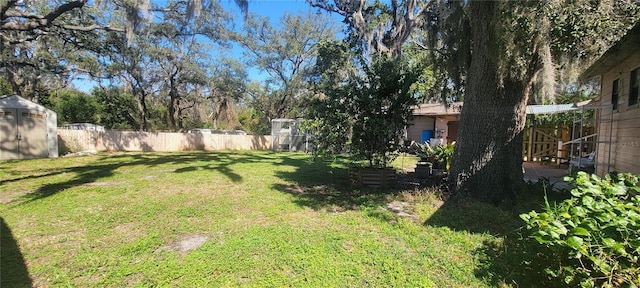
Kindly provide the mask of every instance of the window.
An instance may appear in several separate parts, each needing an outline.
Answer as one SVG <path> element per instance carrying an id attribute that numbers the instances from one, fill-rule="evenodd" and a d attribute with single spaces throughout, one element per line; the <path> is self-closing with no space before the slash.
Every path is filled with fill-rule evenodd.
<path id="1" fill-rule="evenodd" d="M 612 102 L 613 110 L 617 110 L 618 108 L 619 90 L 619 79 L 617 79 L 613 81 L 612 98 Z"/>
<path id="2" fill-rule="evenodd" d="M 628 105 L 630 106 L 635 105 L 638 103 L 639 90 L 640 86 L 640 68 L 638 68 L 630 72 L 631 77 L 630 82 L 630 89 Z"/>

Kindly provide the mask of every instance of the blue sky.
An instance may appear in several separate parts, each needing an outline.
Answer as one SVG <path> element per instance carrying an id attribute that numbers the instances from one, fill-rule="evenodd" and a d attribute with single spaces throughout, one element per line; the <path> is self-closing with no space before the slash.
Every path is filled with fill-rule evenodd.
<path id="1" fill-rule="evenodd" d="M 249 1 L 249 12 L 254 13 L 271 18 L 272 20 L 276 20 L 286 11 L 292 12 L 305 11 L 312 9 L 309 4 L 304 1 L 292 0 L 261 0 L 257 1 Z M 231 8 L 237 11 L 237 7 L 233 1 L 225 0 L 221 0 L 222 5 L 227 9 Z"/>
<path id="2" fill-rule="evenodd" d="M 262 16 L 268 17 L 274 26 L 278 26 L 279 18 L 286 12 L 297 14 L 302 13 L 314 9 L 305 0 L 249 0 L 248 12 Z M 224 9 L 235 15 L 236 19 L 236 29 L 242 26 L 240 13 L 239 9 L 233 0 L 219 0 Z M 95 82 L 88 80 L 75 80 L 73 83 L 75 87 L 83 91 L 88 92 L 95 86 Z M 261 81 L 265 80 L 267 75 L 254 68 L 247 67 L 247 71 L 250 80 Z M 241 48 L 235 44 L 232 52 L 233 56 L 239 59 L 242 57 Z M 158 3 L 160 4 L 168 2 L 165 0 L 151 0 L 152 3 Z M 336 15 L 336 23 L 340 25 L 340 18 Z"/>
<path id="3" fill-rule="evenodd" d="M 307 11 L 317 9 L 312 7 L 304 0 L 249 0 L 248 12 L 252 14 L 257 14 L 264 17 L 268 17 L 273 25 L 276 27 L 279 25 L 279 20 L 284 13 L 287 12 L 294 14 L 306 14 Z M 259 81 L 263 81 L 269 76 L 265 73 L 263 73 L 257 69 L 252 67 L 247 67 L 248 76 L 250 80 Z M 239 9 L 233 0 L 220 0 L 222 5 L 227 11 L 231 11 L 237 15 L 237 17 L 241 17 Z M 242 54 L 241 49 L 239 45 L 234 45 L 234 56 L 241 60 Z M 241 20 L 236 22 L 236 28 L 240 28 L 242 24 Z M 336 16 L 336 25 L 340 24 L 341 19 Z"/>

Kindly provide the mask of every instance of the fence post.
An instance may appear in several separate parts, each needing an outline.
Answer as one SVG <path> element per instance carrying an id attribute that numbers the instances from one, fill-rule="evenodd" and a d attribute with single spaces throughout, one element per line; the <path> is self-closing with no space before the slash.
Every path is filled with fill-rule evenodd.
<path id="1" fill-rule="evenodd" d="M 531 162 L 534 160 L 532 159 L 533 153 L 533 145 L 534 127 L 532 126 L 530 126 L 529 136 L 528 153 L 527 162 Z"/>
<path id="2" fill-rule="evenodd" d="M 559 139 L 558 144 L 556 159 L 557 165 L 559 165 L 561 164 L 561 160 L 563 155 L 563 150 L 562 146 L 563 142 L 564 141 L 560 140 Z"/>

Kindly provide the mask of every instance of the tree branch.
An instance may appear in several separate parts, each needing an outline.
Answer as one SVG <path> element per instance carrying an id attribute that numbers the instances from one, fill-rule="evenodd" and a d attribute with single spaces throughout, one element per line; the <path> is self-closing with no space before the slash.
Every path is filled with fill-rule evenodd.
<path id="1" fill-rule="evenodd" d="M 89 0 L 76 0 L 61 5 L 47 15 L 43 16 L 19 13 L 15 11 L 8 11 L 9 7 L 14 7 L 18 1 L 8 2 L 6 6 L 2 8 L 2 18 L 6 20 L 6 17 L 14 17 L 30 19 L 29 21 L 21 22 L 16 21 L 4 23 L 0 26 L 0 30 L 26 31 L 30 31 L 51 26 L 53 21 L 65 13 L 77 8 L 83 8 Z"/>
<path id="2" fill-rule="evenodd" d="M 58 27 L 68 30 L 78 31 L 83 32 L 87 32 L 95 30 L 103 30 L 109 32 L 125 32 L 125 29 L 120 28 L 116 28 L 108 26 L 103 26 L 94 24 L 94 25 L 87 26 L 67 25 L 55 25 Z"/>
<path id="3" fill-rule="evenodd" d="M 9 9 L 17 4 L 18 0 L 8 0 L 0 9 L 0 19 L 3 23 L 6 18 L 6 15 Z"/>

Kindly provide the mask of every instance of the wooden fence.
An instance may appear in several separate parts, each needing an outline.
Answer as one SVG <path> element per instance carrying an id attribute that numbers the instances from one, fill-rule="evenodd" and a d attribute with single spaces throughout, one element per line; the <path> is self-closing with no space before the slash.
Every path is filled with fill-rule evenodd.
<path id="1" fill-rule="evenodd" d="M 102 151 L 157 151 L 162 152 L 196 150 L 223 150 L 227 149 L 238 150 L 267 150 L 271 149 L 271 136 L 247 135 L 234 135 L 187 133 L 149 132 L 125 131 L 113 131 L 115 130 L 101 131 L 72 130 L 58 129 L 58 145 L 61 153 L 91 150 Z"/>
<path id="2" fill-rule="evenodd" d="M 528 162 L 545 161 L 549 161 L 554 162 L 561 158 L 565 158 L 565 151 L 558 150 L 559 141 L 563 142 L 568 141 L 568 129 L 566 126 L 556 127 L 531 127 L 533 126 L 525 128 L 523 138 L 523 159 Z"/>

